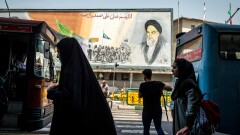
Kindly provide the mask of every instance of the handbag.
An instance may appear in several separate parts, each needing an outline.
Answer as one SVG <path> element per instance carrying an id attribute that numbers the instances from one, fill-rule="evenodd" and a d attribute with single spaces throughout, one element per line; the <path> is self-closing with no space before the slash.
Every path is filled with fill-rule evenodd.
<path id="1" fill-rule="evenodd" d="M 202 99 L 200 105 L 204 111 L 206 115 L 206 117 L 211 124 L 214 125 L 215 128 L 219 127 L 218 126 L 221 122 L 221 115 L 219 107 L 215 102 L 210 100 L 210 95 L 209 93 L 205 93 L 202 95 Z M 204 100 L 203 97 L 206 95 L 208 95 L 208 99 Z"/>
<path id="2" fill-rule="evenodd" d="M 215 132 L 215 128 L 213 124 L 211 124 L 207 118 L 205 113 L 202 107 L 201 106 L 194 122 L 192 129 L 190 132 L 190 135 L 210 135 Z"/>

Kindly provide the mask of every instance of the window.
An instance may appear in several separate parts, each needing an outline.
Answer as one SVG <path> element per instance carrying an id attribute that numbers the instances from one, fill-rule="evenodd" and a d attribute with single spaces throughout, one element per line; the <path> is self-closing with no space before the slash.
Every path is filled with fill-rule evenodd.
<path id="1" fill-rule="evenodd" d="M 109 78 L 109 80 L 113 80 L 113 76 L 114 74 L 112 73 L 110 73 Z M 117 73 L 115 73 L 115 78 L 114 80 L 116 80 L 117 76 Z"/>
<path id="2" fill-rule="evenodd" d="M 98 72 L 97 75 L 97 79 L 102 80 L 104 80 L 104 73 L 100 72 Z"/>
<path id="3" fill-rule="evenodd" d="M 44 48 L 44 44 L 49 41 L 44 40 L 42 37 L 38 37 L 37 41 L 36 50 L 35 65 L 34 72 L 35 70 L 35 75 L 41 77 L 50 79 L 50 62 L 49 58 L 45 58 L 44 55 L 45 51 Z"/>
<path id="4" fill-rule="evenodd" d="M 127 73 L 122 73 L 121 76 L 121 80 L 129 80 L 129 74 Z"/>
<path id="5" fill-rule="evenodd" d="M 224 34 L 220 35 L 219 47 L 220 53 L 220 58 L 225 59 L 235 60 L 236 59 L 240 59 L 240 34 Z"/>
<path id="6" fill-rule="evenodd" d="M 184 58 L 192 62 L 192 61 L 196 61 L 201 59 L 202 55 L 202 37 L 198 37 L 198 38 L 191 41 L 177 48 L 177 58 Z"/>

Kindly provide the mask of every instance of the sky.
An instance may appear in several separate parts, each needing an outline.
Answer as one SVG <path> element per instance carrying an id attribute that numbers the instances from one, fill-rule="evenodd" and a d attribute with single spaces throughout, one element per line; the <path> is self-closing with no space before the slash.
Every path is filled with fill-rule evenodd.
<path id="1" fill-rule="evenodd" d="M 183 17 L 199 19 L 203 19 L 204 3 L 206 7 L 206 21 L 208 21 L 220 23 L 224 23 L 229 17 L 228 11 L 231 3 L 231 9 L 232 15 L 240 6 L 240 0 L 6 0 L 10 9 L 128 9 L 151 8 L 173 8 L 173 19 L 177 19 L 179 17 Z M 240 9 L 233 18 L 233 24 L 240 24 Z M 0 9 L 7 9 L 6 7 L 5 0 L 0 0 Z"/>

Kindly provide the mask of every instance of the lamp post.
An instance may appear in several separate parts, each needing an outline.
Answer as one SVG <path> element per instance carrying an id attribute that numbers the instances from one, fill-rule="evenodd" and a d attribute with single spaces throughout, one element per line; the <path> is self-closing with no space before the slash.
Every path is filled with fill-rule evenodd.
<path id="1" fill-rule="evenodd" d="M 116 63 L 118 62 L 115 62 L 114 65 L 113 78 L 113 92 L 112 90 L 113 99 L 114 101 L 114 95 L 115 87 L 114 83 L 115 79 L 115 70 L 117 66 L 118 66 L 120 65 Z"/>

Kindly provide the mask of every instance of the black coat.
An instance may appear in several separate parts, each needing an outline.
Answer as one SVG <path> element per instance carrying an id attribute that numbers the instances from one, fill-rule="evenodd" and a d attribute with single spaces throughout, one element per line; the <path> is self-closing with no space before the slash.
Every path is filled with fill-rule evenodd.
<path id="1" fill-rule="evenodd" d="M 101 134 L 104 135 L 117 135 L 111 111 L 93 71 L 85 55 L 78 42 L 75 38 L 64 38 L 56 45 L 60 51 L 61 69 L 59 85 L 58 87 L 53 87 L 48 93 L 48 98 L 53 99 L 54 103 L 54 113 L 50 133 L 50 135 L 70 134 L 74 134 L 78 135 L 86 133 L 86 134 L 91 135 Z"/>

